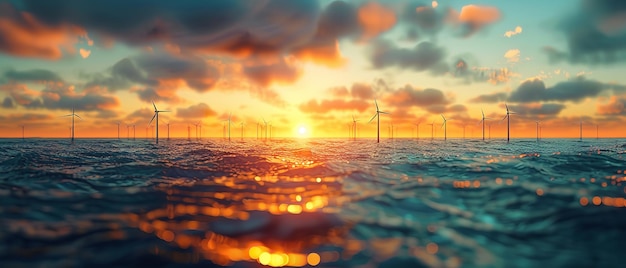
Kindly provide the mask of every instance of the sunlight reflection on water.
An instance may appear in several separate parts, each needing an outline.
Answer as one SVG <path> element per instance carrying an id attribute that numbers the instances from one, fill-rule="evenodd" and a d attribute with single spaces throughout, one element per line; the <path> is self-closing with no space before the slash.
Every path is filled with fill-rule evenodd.
<path id="1" fill-rule="evenodd" d="M 376 144 L 369 140 L 287 140 L 264 143 L 252 140 L 241 142 L 171 140 L 157 146 L 147 141 L 81 140 L 70 146 L 63 140 L 10 140 L 0 143 L 0 229 L 0 263 L 4 267 L 30 264 L 58 266 L 173 264 L 237 266 L 260 265 L 275 267 L 327 266 L 338 267 L 443 267 L 532 266 L 549 263 L 553 266 L 594 265 L 614 266 L 621 258 L 611 253 L 626 236 L 621 230 L 626 222 L 626 214 L 621 211 L 626 205 L 624 146 L 614 139 L 576 143 L 569 140 L 547 140 L 540 143 L 521 140 L 512 143 L 452 140 L 447 141 L 397 140 Z"/>

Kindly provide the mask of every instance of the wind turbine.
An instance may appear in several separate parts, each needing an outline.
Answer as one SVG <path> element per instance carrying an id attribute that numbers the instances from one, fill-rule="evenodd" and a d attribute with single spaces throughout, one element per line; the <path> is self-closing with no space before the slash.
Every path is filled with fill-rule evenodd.
<path id="1" fill-rule="evenodd" d="M 133 140 L 137 139 L 136 138 L 136 130 L 134 122 L 132 126 L 133 126 Z"/>
<path id="2" fill-rule="evenodd" d="M 199 133 L 198 131 L 199 123 L 192 123 L 195 127 L 196 140 L 199 140 Z"/>
<path id="3" fill-rule="evenodd" d="M 501 121 L 505 119 L 507 119 L 507 144 L 510 140 L 510 116 L 511 114 L 515 114 L 515 112 L 510 111 L 507 104 L 505 103 L 506 110 L 506 114 Z"/>
<path id="4" fill-rule="evenodd" d="M 540 121 L 538 120 L 534 122 L 536 122 L 536 136 L 537 134 L 536 140 L 538 143 L 539 139 L 539 129 Z"/>
<path id="5" fill-rule="evenodd" d="M 244 122 L 242 122 L 240 123 L 241 127 L 241 139 L 243 142 L 244 130 Z"/>
<path id="6" fill-rule="evenodd" d="M 152 103 L 154 108 L 154 115 L 150 121 L 149 125 L 156 117 L 156 144 L 158 144 L 158 133 L 159 129 L 158 125 L 159 123 L 158 116 L 160 112 L 170 112 L 165 110 L 161 111 L 157 109 L 157 108 L 153 101 Z"/>
<path id="7" fill-rule="evenodd" d="M 264 123 L 265 127 L 264 126 L 265 130 L 265 140 L 267 141 L 268 125 L 269 121 L 268 123 L 262 116 L 262 119 Z"/>
<path id="8" fill-rule="evenodd" d="M 167 140 L 170 140 L 170 122 L 168 122 L 170 121 L 166 122 L 167 126 Z"/>
<path id="9" fill-rule="evenodd" d="M 359 121 L 355 119 L 354 115 L 352 115 L 353 123 L 353 129 L 352 133 L 354 137 L 355 141 L 356 140 L 356 136 L 358 135 L 356 135 L 357 125 L 357 121 Z"/>
<path id="10" fill-rule="evenodd" d="M 598 141 L 599 137 L 599 124 L 596 124 L 596 138 Z"/>
<path id="11" fill-rule="evenodd" d="M 422 121 L 420 121 L 414 125 L 416 125 L 416 139 L 420 140 L 419 139 L 419 127 Z"/>
<path id="12" fill-rule="evenodd" d="M 79 115 L 75 113 L 75 110 L 73 106 L 72 111 L 72 113 L 64 116 L 63 117 L 71 116 L 72 118 L 71 135 L 71 141 L 73 144 L 74 140 L 74 128 L 75 130 L 74 123 L 74 117 L 77 117 L 82 120 L 82 119 Z"/>
<path id="13" fill-rule="evenodd" d="M 189 123 L 187 128 L 188 132 L 188 141 L 190 141 L 190 128 Z"/>
<path id="14" fill-rule="evenodd" d="M 377 143 L 381 142 L 380 141 L 380 114 L 390 114 L 379 110 L 376 99 L 375 100 L 376 110 L 376 114 L 370 119 L 368 123 L 369 123 L 376 118 L 377 118 Z"/>
<path id="15" fill-rule="evenodd" d="M 478 122 L 481 123 L 482 123 L 482 139 L 484 142 L 485 138 L 485 121 L 487 120 L 491 120 L 491 118 L 486 118 L 483 110 L 481 108 L 482 117 L 481 121 Z M 508 111 L 508 106 L 507 108 L 507 113 Z"/>
<path id="16" fill-rule="evenodd" d="M 127 130 L 127 140 L 131 139 L 130 138 L 130 133 L 129 128 L 130 130 L 130 125 L 126 124 Z"/>
<path id="17" fill-rule="evenodd" d="M 443 115 L 442 113 L 441 116 L 443 119 L 442 128 L 444 128 L 444 141 L 447 140 L 447 120 Z"/>
<path id="18" fill-rule="evenodd" d="M 25 125 L 20 125 L 22 130 L 22 138 L 24 141 L 25 137 Z"/>
<path id="19" fill-rule="evenodd" d="M 433 122 L 431 124 L 427 124 L 431 126 L 431 142 L 434 138 L 434 122 L 436 120 L 433 120 Z"/>
<path id="20" fill-rule="evenodd" d="M 121 123 L 120 122 L 116 122 L 116 123 L 118 127 L 117 131 L 118 137 L 118 141 L 120 138 L 120 125 Z"/>
<path id="21" fill-rule="evenodd" d="M 259 127 L 260 123 L 261 122 L 257 121 L 256 134 L 256 138 L 258 141 L 259 137 Z"/>
<path id="22" fill-rule="evenodd" d="M 231 139 L 231 118 L 232 114 L 230 113 L 229 112 L 228 121 L 228 140 L 230 143 Z"/>

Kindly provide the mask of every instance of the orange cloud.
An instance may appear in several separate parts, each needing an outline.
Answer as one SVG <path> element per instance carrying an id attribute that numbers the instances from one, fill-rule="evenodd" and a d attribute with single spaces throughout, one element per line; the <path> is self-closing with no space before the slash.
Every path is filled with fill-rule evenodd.
<path id="1" fill-rule="evenodd" d="M 481 25 L 492 23 L 496 21 L 500 18 L 500 13 L 498 9 L 494 7 L 481 6 L 473 5 L 468 5 L 463 7 L 459 15 L 459 19 L 461 22 L 470 23 Z"/>
<path id="2" fill-rule="evenodd" d="M 64 50 L 72 53 L 76 50 L 71 46 L 79 41 L 77 37 L 86 36 L 86 32 L 78 27 L 66 25 L 53 26 L 49 26 L 42 23 L 30 14 L 25 12 L 19 13 L 13 10 L 10 6 L 5 5 L 1 5 L 5 16 L 0 17 L 0 39 L 4 41 L 0 43 L 0 51 L 10 54 L 23 57 L 34 57 L 48 59 L 57 59 L 61 58 Z"/>
<path id="3" fill-rule="evenodd" d="M 367 102 L 362 100 L 344 100 L 336 99 L 334 100 L 322 100 L 320 103 L 316 100 L 311 100 L 308 102 L 304 103 L 299 106 L 300 110 L 306 113 L 327 113 L 334 110 L 341 111 L 351 110 L 355 110 L 361 112 L 365 111 L 371 105 Z"/>
<path id="4" fill-rule="evenodd" d="M 92 51 L 88 50 L 81 48 L 79 51 L 80 54 L 83 59 L 84 57 L 84 59 L 89 57 L 91 53 L 91 52 Z"/>
<path id="5" fill-rule="evenodd" d="M 316 63 L 316 64 L 325 65 L 329 67 L 339 67 L 345 64 L 346 60 L 341 53 L 338 42 L 336 39 L 331 42 L 315 42 L 313 41 L 305 46 L 295 50 L 292 54 L 298 59 L 304 61 L 308 61 Z"/>
<path id="6" fill-rule="evenodd" d="M 597 113 L 601 115 L 617 115 L 626 114 L 626 108 L 625 110 L 626 103 L 626 99 L 615 96 L 612 96 L 607 104 L 598 104 L 597 109 Z"/>
<path id="7" fill-rule="evenodd" d="M 359 8 L 358 13 L 358 19 L 360 24 L 363 28 L 364 33 L 364 38 L 368 39 L 376 36 L 392 28 L 396 24 L 397 20 L 396 16 L 393 10 L 382 5 L 376 2 L 369 2 Z"/>

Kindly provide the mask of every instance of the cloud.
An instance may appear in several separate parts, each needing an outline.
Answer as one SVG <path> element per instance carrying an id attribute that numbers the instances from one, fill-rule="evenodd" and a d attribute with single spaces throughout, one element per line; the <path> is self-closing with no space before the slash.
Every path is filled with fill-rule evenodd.
<path id="1" fill-rule="evenodd" d="M 5 108 L 11 108 L 15 107 L 15 104 L 14 104 L 12 99 L 8 97 L 5 97 L 2 103 L 2 107 Z"/>
<path id="2" fill-rule="evenodd" d="M 84 59 L 89 57 L 91 53 L 91 51 L 89 50 L 85 50 L 87 49 L 80 48 L 79 52 L 82 58 L 84 58 Z"/>
<path id="3" fill-rule="evenodd" d="M 56 73 L 48 70 L 40 69 L 32 69 L 30 70 L 9 70 L 5 72 L 0 80 L 6 80 L 20 82 L 63 82 L 63 79 Z"/>
<path id="4" fill-rule="evenodd" d="M 557 83 L 557 84 L 550 88 L 547 89 L 543 81 L 537 79 L 524 81 L 516 90 L 512 92 L 509 98 L 509 101 L 514 102 L 527 102 L 550 101 L 558 101 L 562 102 L 566 101 L 579 102 L 586 98 L 598 96 L 600 93 L 611 90 L 615 92 L 624 92 L 626 87 L 620 85 L 606 84 L 600 82 L 589 80 L 585 80 L 582 76 L 571 80 Z"/>
<path id="5" fill-rule="evenodd" d="M 548 55 L 550 60 L 554 62 L 566 61 L 578 64 L 610 64 L 626 61 L 626 21 L 625 17 L 626 11 L 626 3 L 622 1 L 606 0 L 598 0 L 588 1 L 579 1 L 582 3 L 577 11 L 572 14 L 561 19 L 556 29 L 564 34 L 567 44 L 567 49 L 563 51 L 557 49 L 553 47 L 549 47 L 544 48 L 544 52 Z"/>
<path id="6" fill-rule="evenodd" d="M 417 107 L 427 107 L 437 105 L 445 105 L 451 102 L 444 96 L 443 92 L 437 89 L 428 88 L 426 89 L 417 89 L 410 85 L 407 85 L 402 88 L 398 89 L 391 93 L 385 100 L 387 104 L 395 106 L 406 107 L 406 108 L 414 106 Z"/>
<path id="7" fill-rule="evenodd" d="M 374 43 L 371 55 L 370 60 L 374 68 L 381 69 L 387 67 L 409 68 L 418 71 L 430 70 L 431 72 L 439 74 L 446 72 L 448 68 L 443 61 L 445 55 L 445 51 L 442 47 L 438 47 L 433 43 L 425 41 L 418 44 L 413 49 L 401 48 L 386 40 L 379 40 Z"/>
<path id="8" fill-rule="evenodd" d="M 518 49 L 509 49 L 504 55 L 504 56 L 507 60 L 507 62 L 518 62 L 520 57 L 520 50 Z"/>
<path id="9" fill-rule="evenodd" d="M 112 91 L 127 89 L 138 94 L 141 100 L 148 102 L 155 100 L 171 102 L 178 102 L 182 100 L 177 96 L 177 91 L 184 88 L 189 88 L 198 92 L 206 92 L 214 88 L 220 78 L 220 74 L 216 67 L 199 57 L 186 54 L 173 55 L 168 53 L 146 53 L 125 58 L 117 62 L 105 72 L 90 74 L 82 74 L 88 81 L 82 85 L 86 88 L 95 87 L 104 87 Z M 132 89 L 134 86 L 140 89 Z"/>
<path id="10" fill-rule="evenodd" d="M 509 106 L 510 109 L 520 116 L 529 116 L 533 117 L 540 116 L 548 116 L 550 117 L 558 115 L 566 106 L 564 104 L 552 103 L 528 103 L 530 104 L 510 105 Z"/>
<path id="11" fill-rule="evenodd" d="M 521 26 L 516 26 L 514 30 L 510 30 L 505 32 L 504 36 L 508 37 L 509 38 L 515 35 L 521 34 L 523 29 L 522 28 Z"/>
<path id="12" fill-rule="evenodd" d="M 76 50 L 72 46 L 78 42 L 79 36 L 86 36 L 86 32 L 79 27 L 74 26 L 64 23 L 49 25 L 29 13 L 16 11 L 13 6 L 5 2 L 0 4 L 0 51 L 11 55 L 23 57 L 34 57 L 48 59 L 58 59 L 62 57 L 64 51 L 72 53 Z"/>
<path id="13" fill-rule="evenodd" d="M 334 100 L 325 100 L 319 101 L 315 100 L 311 100 L 307 102 L 300 105 L 299 108 L 302 112 L 309 113 L 321 113 L 319 114 L 327 113 L 333 111 L 355 111 L 362 112 L 371 106 L 368 102 L 361 100 L 346 100 L 336 99 Z"/>
<path id="14" fill-rule="evenodd" d="M 0 85 L 0 92 L 6 92 L 13 100 L 17 105 L 31 109 L 40 109 L 69 110 L 73 108 L 80 111 L 95 111 L 111 109 L 119 106 L 119 101 L 117 97 L 92 91 L 86 91 L 76 92 L 74 86 L 62 82 L 45 84 L 43 90 L 36 90 L 30 89 L 27 85 L 11 82 L 11 83 Z"/>
<path id="15" fill-rule="evenodd" d="M 508 95 L 506 93 L 502 92 L 497 92 L 499 93 L 496 93 L 480 95 L 474 98 L 470 99 L 470 102 L 475 103 L 496 103 L 501 102 L 506 100 Z"/>
<path id="16" fill-rule="evenodd" d="M 359 22 L 363 29 L 363 38 L 368 39 L 377 36 L 382 33 L 390 29 L 395 25 L 397 20 L 395 12 L 391 9 L 384 6 L 377 2 L 371 1 L 362 6 L 358 10 L 358 18 Z"/>
<path id="17" fill-rule="evenodd" d="M 186 108 L 181 108 L 177 109 L 176 115 L 179 117 L 186 118 L 201 118 L 218 115 L 217 114 L 217 113 L 208 106 L 207 104 L 203 103 L 198 103 L 200 104 L 193 105 Z"/>
<path id="18" fill-rule="evenodd" d="M 615 96 L 611 96 L 610 100 L 605 104 L 598 104 L 597 109 L 597 113 L 600 115 L 626 115 L 626 98 L 622 97 Z"/>
<path id="19" fill-rule="evenodd" d="M 461 35 L 465 37 L 469 37 L 487 25 L 494 23 L 500 19 L 500 12 L 497 8 L 488 6 L 467 5 L 462 7 L 461 11 L 456 19 L 460 22 L 462 27 L 462 31 Z"/>
<path id="20" fill-rule="evenodd" d="M 244 66 L 243 73 L 251 80 L 263 86 L 268 86 L 274 83 L 293 83 L 300 77 L 301 71 L 296 64 L 283 58 L 276 62 L 268 63 L 256 63 L 252 65 Z"/>

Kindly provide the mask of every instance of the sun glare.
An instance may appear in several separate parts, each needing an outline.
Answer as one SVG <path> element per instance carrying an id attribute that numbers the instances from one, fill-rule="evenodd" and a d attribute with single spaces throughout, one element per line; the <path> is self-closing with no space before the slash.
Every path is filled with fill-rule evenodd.
<path id="1" fill-rule="evenodd" d="M 301 138 L 305 138 L 310 136 L 310 134 L 306 126 L 302 125 L 299 125 L 296 129 L 297 136 Z"/>

